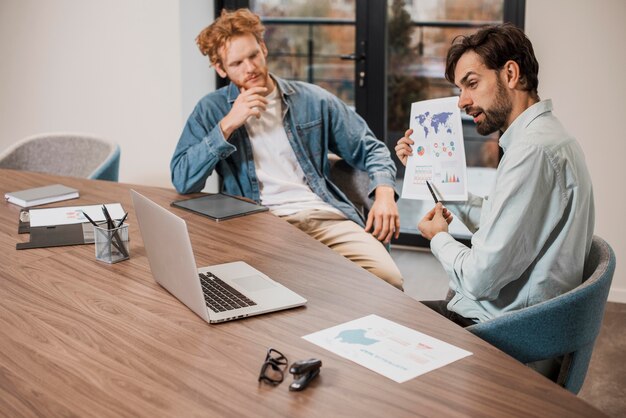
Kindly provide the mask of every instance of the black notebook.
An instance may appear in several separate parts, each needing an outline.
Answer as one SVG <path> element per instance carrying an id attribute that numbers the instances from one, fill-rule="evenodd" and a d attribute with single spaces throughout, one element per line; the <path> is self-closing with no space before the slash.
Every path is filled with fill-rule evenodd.
<path id="1" fill-rule="evenodd" d="M 236 217 L 269 210 L 267 207 L 225 194 L 211 194 L 189 199 L 172 202 L 172 206 L 178 207 L 184 209 L 201 214 L 217 221 L 228 219 Z"/>

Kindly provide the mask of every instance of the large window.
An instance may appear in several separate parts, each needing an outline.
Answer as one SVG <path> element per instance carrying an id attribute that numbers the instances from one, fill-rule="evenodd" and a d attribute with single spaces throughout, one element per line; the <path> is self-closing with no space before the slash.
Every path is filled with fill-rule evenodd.
<path id="1" fill-rule="evenodd" d="M 447 50 L 455 37 L 473 32 L 479 27 L 503 21 L 504 2 L 500 0 L 484 0 L 478 1 L 446 0 L 391 0 L 389 4 L 388 19 L 389 40 L 388 47 L 389 58 L 387 75 L 388 89 L 388 137 L 391 143 L 401 136 L 408 126 L 411 103 L 422 100 L 458 95 L 458 89 L 446 80 L 444 75 Z M 496 167 L 499 155 L 496 134 L 486 138 L 476 134 L 471 117 L 464 120 L 464 133 L 467 162 L 468 166 L 489 167 Z"/>
<path id="2" fill-rule="evenodd" d="M 260 16 L 267 29 L 265 38 L 270 56 L 268 63 L 270 71 L 286 79 L 307 81 L 322 86 L 339 97 L 363 116 L 379 139 L 387 144 L 395 159 L 394 145 L 408 127 L 411 103 L 427 99 L 458 95 L 459 91 L 444 78 L 445 55 L 455 36 L 471 34 L 481 26 L 508 21 L 523 28 L 525 0 L 288 0 L 216 0 L 216 9 L 248 7 Z M 497 166 L 500 152 L 497 135 L 482 137 L 476 131 L 470 117 L 463 120 L 467 165 L 474 169 L 468 181 L 484 191 L 490 180 L 489 172 Z M 422 202 L 399 200 L 401 216 L 401 244 L 416 245 L 426 244 L 415 227 L 424 209 Z M 399 184 L 404 174 L 404 167 L 397 161 Z"/>

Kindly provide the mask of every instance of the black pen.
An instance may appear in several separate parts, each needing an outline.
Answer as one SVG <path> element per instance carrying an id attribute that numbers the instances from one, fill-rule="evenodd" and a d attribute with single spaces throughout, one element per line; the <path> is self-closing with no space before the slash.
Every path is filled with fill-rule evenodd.
<path id="1" fill-rule="evenodd" d="M 437 204 L 439 202 L 436 196 L 432 187 L 431 186 L 429 181 L 427 180 L 426 179 L 426 184 L 433 198 L 435 203 Z"/>
<path id="2" fill-rule="evenodd" d="M 118 240 L 118 242 L 111 241 L 112 243 L 118 250 L 119 251 L 124 254 L 128 254 Z M 96 228 L 100 228 L 100 226 L 90 217 L 83 211 L 82 212 L 82 213 L 87 220 Z M 95 235 L 95 230 L 94 233 Z"/>
<path id="3" fill-rule="evenodd" d="M 114 228 L 114 223 L 105 205 L 102 205 L 102 211 L 107 221 L 108 229 L 113 231 L 112 242 L 115 247 L 126 257 L 128 257 L 128 253 L 125 248 L 121 238 L 118 233 L 118 230 Z"/>
<path id="4" fill-rule="evenodd" d="M 83 210 L 82 213 L 84 216 L 93 226 L 98 227 L 99 227 L 97 223 L 92 220 Z"/>
<path id="5" fill-rule="evenodd" d="M 108 211 L 105 205 L 102 205 L 102 211 L 104 215 L 107 222 L 107 225 L 109 230 L 114 229 L 114 225 L 111 217 L 110 216 Z"/>
<path id="6" fill-rule="evenodd" d="M 126 212 L 117 225 L 116 228 L 118 228 L 122 226 L 124 222 L 128 215 L 128 212 Z"/>

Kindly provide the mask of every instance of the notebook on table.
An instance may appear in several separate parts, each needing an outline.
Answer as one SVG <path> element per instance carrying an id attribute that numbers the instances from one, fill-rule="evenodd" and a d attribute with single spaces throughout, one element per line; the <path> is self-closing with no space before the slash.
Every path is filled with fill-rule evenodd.
<path id="1" fill-rule="evenodd" d="M 5 194 L 5 199 L 10 203 L 16 204 L 23 207 L 29 207 L 41 205 L 54 202 L 72 199 L 80 197 L 77 189 L 72 188 L 59 184 L 50 185 L 13 192 L 9 192 Z"/>
<path id="2" fill-rule="evenodd" d="M 153 277 L 161 285 L 190 309 L 207 322 L 212 323 L 222 322 L 304 305 L 307 301 L 299 295 L 242 261 L 197 268 L 185 220 L 131 189 L 131 195 L 138 223 Z"/>

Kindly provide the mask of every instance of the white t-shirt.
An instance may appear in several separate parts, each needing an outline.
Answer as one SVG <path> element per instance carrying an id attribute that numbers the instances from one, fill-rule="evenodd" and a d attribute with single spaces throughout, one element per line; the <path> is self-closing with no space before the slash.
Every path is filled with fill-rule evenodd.
<path id="1" fill-rule="evenodd" d="M 250 117 L 245 124 L 252 146 L 255 167 L 260 187 L 261 204 L 268 207 L 276 216 L 284 216 L 308 209 L 315 209 L 326 210 L 343 215 L 342 212 L 325 202 L 311 190 L 306 181 L 305 175 L 288 140 L 282 121 L 282 103 L 277 85 L 274 90 L 267 95 L 268 103 L 266 110 L 262 113 L 260 118 Z"/>

